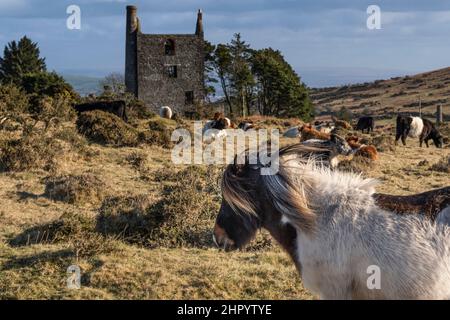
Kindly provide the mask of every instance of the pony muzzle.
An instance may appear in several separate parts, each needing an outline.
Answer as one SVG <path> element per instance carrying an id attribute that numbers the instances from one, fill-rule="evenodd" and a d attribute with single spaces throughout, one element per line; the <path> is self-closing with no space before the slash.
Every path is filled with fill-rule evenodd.
<path id="1" fill-rule="evenodd" d="M 235 242 L 231 239 L 230 239 L 225 230 L 216 223 L 214 228 L 213 237 L 213 241 L 216 246 L 220 249 L 222 249 L 226 251 L 236 249 L 236 247 Z"/>

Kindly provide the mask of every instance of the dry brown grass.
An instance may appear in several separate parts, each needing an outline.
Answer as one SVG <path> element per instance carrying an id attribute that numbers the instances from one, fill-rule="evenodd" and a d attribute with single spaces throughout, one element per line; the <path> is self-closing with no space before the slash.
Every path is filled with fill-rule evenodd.
<path id="1" fill-rule="evenodd" d="M 211 248 L 211 231 L 220 201 L 219 179 L 221 171 L 220 167 L 176 167 L 170 163 L 170 150 L 154 145 L 143 144 L 136 147 L 116 147 L 80 142 L 77 134 L 69 130 L 57 134 L 58 141 L 68 144 L 63 158 L 57 157 L 57 171 L 51 177 L 79 177 L 88 172 L 107 183 L 105 197 L 102 202 L 95 200 L 78 200 L 76 205 L 63 201 L 54 201 L 46 196 L 45 178 L 50 174 L 39 169 L 0 173 L 0 298 L 39 299 L 228 299 L 309 299 L 314 298 L 303 289 L 295 268 L 285 253 L 272 243 L 266 234 L 260 234 L 249 251 L 226 253 Z M 407 147 L 400 146 L 380 152 L 380 160 L 373 166 L 361 165 L 362 174 L 381 180 L 377 191 L 395 194 L 409 194 L 449 185 L 448 172 L 429 170 L 432 166 L 450 155 L 450 149 L 418 148 L 418 141 L 409 140 Z M 67 266 L 78 264 L 82 270 L 82 290 L 68 290 L 65 285 Z M 137 125 L 138 131 L 148 127 L 148 120 Z M 75 180 L 75 198 L 82 185 Z M 296 142 L 291 139 L 282 138 L 281 145 Z M 176 123 L 169 120 L 167 126 L 176 127 Z"/>

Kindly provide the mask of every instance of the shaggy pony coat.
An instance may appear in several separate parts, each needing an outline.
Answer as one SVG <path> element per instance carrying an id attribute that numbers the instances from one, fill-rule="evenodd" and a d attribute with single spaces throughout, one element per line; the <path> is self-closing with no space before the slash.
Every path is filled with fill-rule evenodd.
<path id="1" fill-rule="evenodd" d="M 354 136 L 352 137 L 348 137 L 346 140 L 352 149 L 356 150 L 354 154 L 355 156 L 359 156 L 370 159 L 370 160 L 375 161 L 379 159 L 377 150 L 375 146 L 371 145 L 367 145 L 361 144 L 358 142 L 359 138 Z"/>
<path id="2" fill-rule="evenodd" d="M 305 125 L 300 128 L 300 141 L 302 142 L 313 139 L 324 140 L 330 140 L 331 136 L 329 133 L 324 133 L 319 131 L 315 129 L 310 125 Z"/>
<path id="3" fill-rule="evenodd" d="M 297 155 L 303 152 L 302 146 L 291 146 L 280 150 L 280 171 L 275 175 L 259 175 L 260 166 L 244 166 L 230 165 L 224 173 L 222 188 L 224 199 L 236 212 L 257 217 L 260 212 L 276 212 L 282 215 L 282 221 L 293 226 L 297 230 L 296 247 L 296 256 L 304 286 L 324 299 L 450 299 L 450 228 L 446 225 L 434 223 L 422 217 L 413 215 L 398 215 L 377 206 L 373 197 L 376 181 L 372 179 L 364 179 L 357 175 L 334 171 L 310 160 L 306 161 Z M 369 271 L 374 265 L 380 269 L 380 288 L 370 289 L 368 285 Z M 245 190 L 254 190 L 250 194 Z"/>

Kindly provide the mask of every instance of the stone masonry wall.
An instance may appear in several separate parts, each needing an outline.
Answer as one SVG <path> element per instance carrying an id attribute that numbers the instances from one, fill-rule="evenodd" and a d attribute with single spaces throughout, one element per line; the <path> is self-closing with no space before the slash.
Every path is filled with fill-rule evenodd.
<path id="1" fill-rule="evenodd" d="M 157 112 L 161 106 L 169 106 L 176 112 L 183 114 L 185 110 L 190 110 L 194 107 L 185 104 L 185 92 L 190 91 L 194 91 L 194 100 L 199 101 L 204 99 L 204 90 L 203 86 L 204 70 L 204 43 L 202 38 L 195 35 L 157 35 L 143 34 L 139 33 L 137 36 L 137 55 L 138 73 L 137 77 L 138 85 L 138 97 L 144 101 L 153 111 Z M 164 44 L 169 38 L 175 42 L 175 56 L 165 55 Z M 170 78 L 167 73 L 166 67 L 170 65 L 177 65 L 178 71 L 178 78 Z"/>

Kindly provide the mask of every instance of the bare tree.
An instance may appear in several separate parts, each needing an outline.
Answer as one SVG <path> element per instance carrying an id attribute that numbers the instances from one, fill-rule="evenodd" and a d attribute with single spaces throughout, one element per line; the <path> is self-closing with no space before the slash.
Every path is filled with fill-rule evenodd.
<path id="1" fill-rule="evenodd" d="M 124 94 L 125 90 L 125 79 L 123 74 L 119 73 L 112 73 L 108 75 L 107 75 L 100 83 L 103 90 L 107 93 L 115 95 L 120 95 Z"/>

